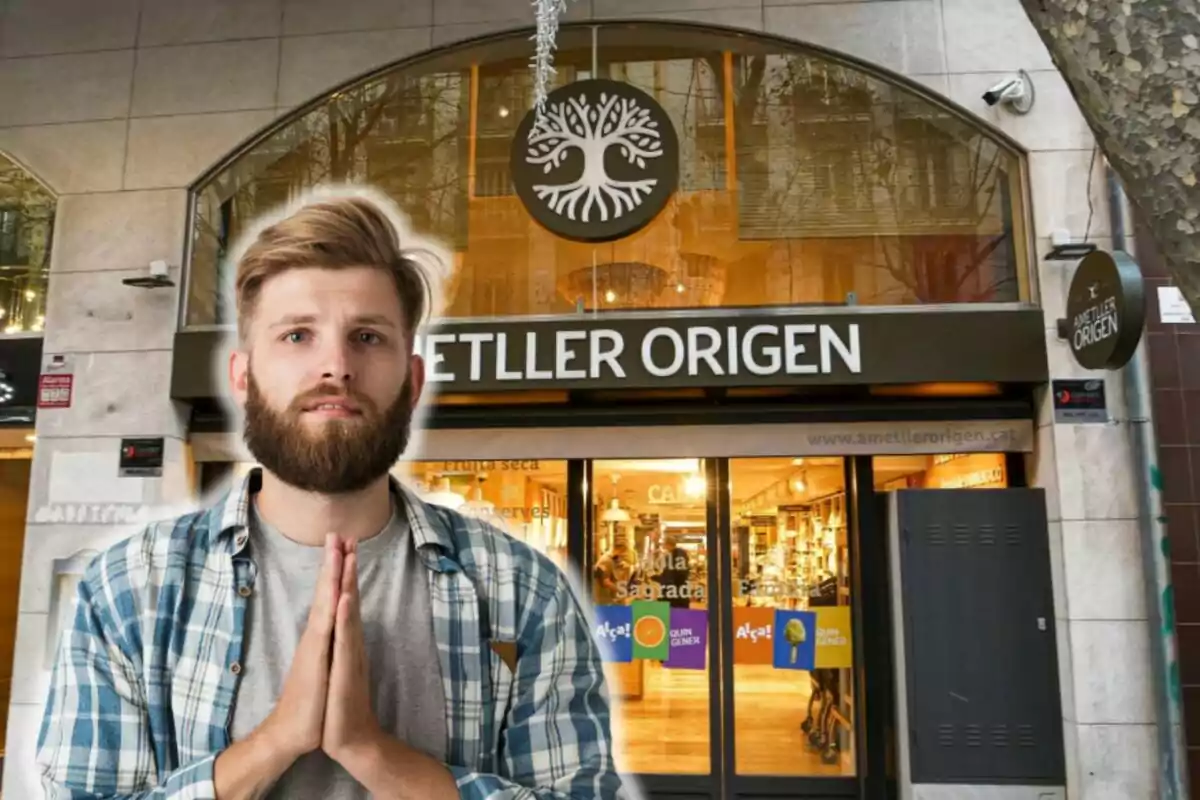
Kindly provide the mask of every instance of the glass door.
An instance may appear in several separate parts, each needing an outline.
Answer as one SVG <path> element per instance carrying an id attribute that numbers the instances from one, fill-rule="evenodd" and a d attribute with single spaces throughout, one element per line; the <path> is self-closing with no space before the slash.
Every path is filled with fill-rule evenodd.
<path id="1" fill-rule="evenodd" d="M 854 592 L 846 462 L 843 458 L 597 460 L 590 463 L 587 571 L 610 691 L 616 701 L 617 764 L 622 773 L 638 775 L 651 797 L 666 791 L 712 797 L 785 795 L 832 797 L 856 792 L 856 699 L 852 624 Z"/>
<path id="2" fill-rule="evenodd" d="M 722 632 L 727 659 L 723 679 L 731 736 L 727 753 L 730 795 L 785 790 L 802 797 L 808 790 L 827 796 L 855 790 L 856 776 L 856 703 L 853 622 L 855 586 L 852 580 L 853 546 L 846 459 L 835 457 L 729 459 L 723 462 L 721 539 L 729 543 L 724 597 L 729 623 Z"/>
<path id="3" fill-rule="evenodd" d="M 615 732 L 618 770 L 640 776 L 651 794 L 660 785 L 708 794 L 715 788 L 714 769 L 721 765 L 717 690 L 719 672 L 712 658 L 718 643 L 711 639 L 710 600 L 715 579 L 711 569 L 715 536 L 709 461 L 693 459 L 596 460 L 591 463 L 590 542 L 587 565 L 597 626 L 597 636 L 605 653 L 607 678 L 616 709 Z"/>

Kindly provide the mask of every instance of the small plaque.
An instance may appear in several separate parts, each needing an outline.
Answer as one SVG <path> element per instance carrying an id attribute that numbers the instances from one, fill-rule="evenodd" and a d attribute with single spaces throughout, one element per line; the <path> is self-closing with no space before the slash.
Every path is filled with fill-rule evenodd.
<path id="1" fill-rule="evenodd" d="M 41 374 L 38 379 L 37 409 L 65 409 L 71 406 L 73 386 L 73 374 Z"/>
<path id="2" fill-rule="evenodd" d="M 122 438 L 118 473 L 120 477 L 161 477 L 164 459 L 164 438 Z"/>
<path id="3" fill-rule="evenodd" d="M 1056 380 L 1052 382 L 1055 422 L 1072 424 L 1085 423 L 1105 423 L 1109 421 L 1106 404 L 1104 380 L 1088 379 L 1086 380 Z"/>

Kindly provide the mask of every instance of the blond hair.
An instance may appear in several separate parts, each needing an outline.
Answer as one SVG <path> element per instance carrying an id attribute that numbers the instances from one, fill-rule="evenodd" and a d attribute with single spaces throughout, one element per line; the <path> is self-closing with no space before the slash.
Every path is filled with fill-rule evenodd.
<path id="1" fill-rule="evenodd" d="M 253 234 L 237 261 L 234 289 L 239 337 L 244 340 L 255 311 L 262 286 L 269 278 L 292 269 L 305 268 L 342 269 L 356 267 L 373 267 L 387 271 L 395 283 L 403 314 L 403 325 L 411 346 L 415 332 L 427 314 L 432 313 L 435 300 L 433 279 L 423 267 L 419 257 L 429 251 L 407 248 L 402 244 L 396 211 L 386 208 L 383 200 L 360 192 L 343 195 L 313 195 L 264 225 Z"/>

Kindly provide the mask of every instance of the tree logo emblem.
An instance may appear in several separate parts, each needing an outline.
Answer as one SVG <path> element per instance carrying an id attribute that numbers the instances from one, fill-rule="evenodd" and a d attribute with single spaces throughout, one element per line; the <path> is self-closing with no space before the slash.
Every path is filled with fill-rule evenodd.
<path id="1" fill-rule="evenodd" d="M 516 131 L 511 154 L 511 175 L 516 192 L 533 218 L 552 233 L 575 241 L 596 242 L 612 241 L 636 232 L 650 223 L 666 204 L 678 185 L 679 147 L 676 132 L 666 112 L 650 95 L 629 84 L 603 79 L 574 82 L 549 93 L 541 119 L 534 110 L 528 113 Z"/>

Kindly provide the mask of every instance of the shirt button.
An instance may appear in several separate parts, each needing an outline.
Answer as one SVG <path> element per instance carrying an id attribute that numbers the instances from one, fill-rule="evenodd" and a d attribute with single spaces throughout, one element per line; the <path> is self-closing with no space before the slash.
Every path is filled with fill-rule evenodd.
<path id="1" fill-rule="evenodd" d="M 241 597 L 245 598 L 250 596 L 252 592 L 250 585 L 243 585 L 238 587 L 238 593 Z"/>
<path id="2" fill-rule="evenodd" d="M 242 665 L 238 662 L 234 662 L 230 667 L 230 671 L 235 675 L 239 675 L 242 670 Z"/>

